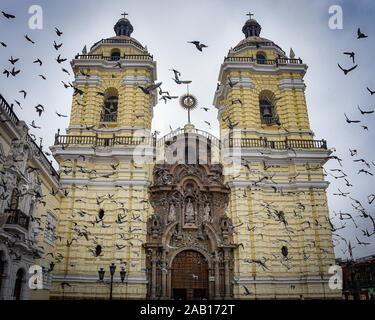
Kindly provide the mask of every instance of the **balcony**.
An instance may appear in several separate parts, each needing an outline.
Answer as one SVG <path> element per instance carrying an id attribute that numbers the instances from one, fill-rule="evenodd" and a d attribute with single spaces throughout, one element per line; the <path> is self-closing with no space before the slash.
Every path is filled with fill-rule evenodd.
<path id="1" fill-rule="evenodd" d="M 62 135 L 57 134 L 55 138 L 55 145 L 62 145 L 64 148 L 70 145 L 87 145 L 103 147 L 121 146 L 134 146 L 141 145 L 156 146 L 156 139 L 151 136 L 146 137 L 124 136 L 118 136 L 114 135 L 111 137 L 98 137 L 98 135 L 86 136 Z"/>
<path id="2" fill-rule="evenodd" d="M 113 123 L 117 122 L 117 113 L 105 113 L 101 112 L 100 117 L 100 122 Z"/>
<path id="3" fill-rule="evenodd" d="M 4 213 L 9 214 L 6 224 L 4 225 L 4 229 L 15 231 L 19 233 L 23 233 L 28 232 L 29 223 L 30 221 L 30 217 L 24 214 L 21 210 L 17 209 L 6 209 Z"/>
<path id="4" fill-rule="evenodd" d="M 279 66 L 277 65 L 297 64 L 303 64 L 302 60 L 300 59 L 283 58 L 269 59 L 257 59 L 253 57 L 249 56 L 245 56 L 243 57 L 226 57 L 224 58 L 224 62 L 238 62 L 253 63 L 270 65 L 274 65 Z"/>
<path id="5" fill-rule="evenodd" d="M 327 150 L 327 144 L 326 140 L 307 140 L 291 139 L 287 139 L 279 141 L 275 141 L 269 140 L 265 138 L 230 138 L 231 139 L 226 139 L 225 143 L 230 147 L 255 148 L 268 148 L 280 150 L 295 149 L 314 149 Z"/>
<path id="6" fill-rule="evenodd" d="M 114 61 L 118 61 L 123 59 L 128 60 L 147 60 L 151 61 L 153 60 L 153 56 L 148 54 L 132 54 L 128 55 L 126 54 L 122 56 L 105 56 L 102 54 L 89 54 L 85 55 L 81 54 L 75 55 L 75 59 L 84 60 L 99 60 Z"/>

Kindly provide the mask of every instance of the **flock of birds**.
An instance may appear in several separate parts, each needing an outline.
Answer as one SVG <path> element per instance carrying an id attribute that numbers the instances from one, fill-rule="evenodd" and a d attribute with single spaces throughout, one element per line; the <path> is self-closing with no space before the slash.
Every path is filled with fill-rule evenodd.
<path id="1" fill-rule="evenodd" d="M 336 228 L 328 217 L 325 227 L 317 220 L 313 221 L 303 220 L 303 213 L 306 205 L 299 201 L 293 211 L 293 216 L 300 219 L 301 230 L 294 230 L 289 225 L 285 214 L 270 203 L 264 201 L 263 205 L 268 217 L 261 218 L 256 211 L 248 214 L 262 220 L 263 227 L 267 225 L 265 219 L 273 219 L 278 222 L 282 223 L 288 239 L 276 239 L 276 243 L 284 243 L 293 248 L 293 236 L 296 231 L 304 232 L 314 225 L 329 229 L 334 234 L 334 245 L 343 240 L 349 248 L 348 240 L 336 232 L 343 229 L 345 225 Z M 113 200 L 114 194 L 105 195 L 97 195 L 96 202 L 98 209 L 102 203 L 107 201 L 116 205 L 118 212 L 115 223 L 121 232 L 119 236 L 125 243 L 116 242 L 114 247 L 117 251 L 135 244 L 130 240 L 142 242 L 136 233 L 142 229 L 131 227 L 130 222 L 142 222 L 140 212 L 149 209 L 151 205 L 145 197 L 132 196 L 144 207 L 137 209 L 128 210 L 124 202 Z M 97 236 L 92 236 L 89 226 L 105 228 L 111 226 L 105 223 L 106 213 L 101 210 L 99 214 L 80 226 L 73 219 L 77 217 L 84 219 L 93 216 L 82 209 L 74 209 L 70 217 L 73 225 L 71 239 L 66 241 L 65 246 L 69 248 L 83 238 L 87 241 L 92 241 L 92 247 L 88 250 L 93 257 L 103 256 L 103 248 Z M 353 209 L 360 215 L 356 218 L 353 213 L 341 212 L 335 213 L 334 217 L 339 219 L 341 223 L 346 220 L 350 220 L 358 228 L 357 218 L 359 217 L 371 222 L 373 230 L 362 229 L 362 236 L 370 240 L 364 241 L 355 236 L 358 246 L 367 246 L 371 244 L 371 238 L 375 233 L 375 224 L 374 219 L 365 207 L 359 200 L 349 196 L 351 192 L 343 192 L 339 189 L 334 195 L 351 199 Z M 149 95 L 155 90 L 159 90 L 160 98 L 166 103 L 179 97 L 161 89 L 162 82 L 146 86 L 136 86 L 145 94 Z M 345 187 L 353 187 L 342 167 L 342 160 L 337 156 L 333 155 L 328 158 L 338 160 L 340 167 L 329 171 L 339 173 L 338 177 L 327 171 L 322 167 L 310 168 L 310 170 L 324 169 L 324 176 L 330 176 L 345 181 Z M 109 178 L 116 174 L 118 165 L 111 164 L 111 173 L 100 174 L 94 170 L 88 170 L 81 166 L 77 166 L 79 172 L 87 176 L 90 180 L 100 178 Z M 5 68 L 3 72 L 5 77 L 17 77 L 21 70 L 16 67 L 20 58 L 11 56 L 8 60 L 10 64 L 9 68 Z M 289 257 L 287 247 L 283 245 L 281 256 L 273 256 L 288 270 L 294 267 L 289 263 L 293 258 Z M 353 66 L 345 69 L 338 63 L 338 67 L 347 75 L 359 66 L 355 63 L 355 52 L 343 52 L 352 60 Z M 366 159 L 356 159 L 352 161 L 363 163 L 366 167 L 359 170 L 358 174 L 372 176 L 370 163 Z M 269 258 L 263 257 L 260 259 L 245 259 L 244 262 L 250 264 L 254 263 L 266 270 L 270 268 L 266 265 Z M 192 80 L 181 80 L 181 72 L 175 69 L 170 69 L 174 75 L 173 79 L 175 83 L 189 85 Z M 61 81 L 65 89 L 74 88 L 73 96 L 83 96 L 84 92 L 69 82 Z M 61 169 L 60 175 L 68 175 L 74 171 L 73 165 L 64 165 Z M 44 230 L 41 225 L 41 217 L 30 217 L 38 226 L 35 230 L 35 235 Z M 65 257 L 61 252 L 55 257 L 53 252 L 48 252 L 44 256 L 51 256 L 57 263 L 61 263 Z M 39 118 L 47 111 L 44 105 L 39 104 L 34 109 Z M 232 122 L 229 116 L 221 119 L 227 123 L 229 130 L 234 128 L 239 124 Z M 208 46 L 198 41 L 188 41 L 201 51 Z M 50 194 L 54 196 L 60 191 L 66 197 L 71 191 L 67 189 L 56 190 L 52 189 Z M 274 186 L 274 192 L 280 192 L 282 196 L 292 196 L 296 193 L 285 192 L 280 188 Z M 362 116 L 373 114 L 375 110 L 364 110 L 358 106 L 358 110 Z M 265 180 L 272 181 L 272 176 L 266 176 L 254 181 L 254 186 Z M 59 54 L 55 59 L 59 66 L 68 60 Z M 348 124 L 353 124 L 361 123 L 361 120 L 352 120 L 344 113 L 345 119 Z M 368 37 L 358 27 L 357 34 L 357 39 L 364 39 Z M 39 58 L 35 58 L 32 63 L 42 68 L 44 62 Z M 14 15 L 1 11 L 2 15 L 9 20 L 16 19 Z M 53 42 L 53 47 L 57 53 L 64 43 Z M 375 193 L 367 195 L 369 206 L 375 199 Z M 22 88 L 19 92 L 25 101 L 29 93 Z M 36 43 L 26 33 L 24 37 L 28 43 L 35 45 Z M 56 26 L 54 32 L 59 38 L 64 34 Z M 1 179 L 1 184 L 3 191 L 2 198 L 6 192 L 6 183 Z M 230 226 L 235 234 L 236 228 L 245 222 L 240 220 L 237 225 Z M 359 153 L 354 149 L 348 149 L 352 158 Z M 246 189 L 240 191 L 239 197 L 248 197 Z M 300 253 L 305 261 L 310 258 L 304 250 Z M 232 87 L 238 84 L 229 79 L 226 86 Z M 243 286 L 245 296 L 252 294 L 244 284 Z M 40 203 L 45 204 L 42 196 L 37 194 L 36 197 Z M 33 120 L 30 126 L 36 129 L 41 129 Z M 55 114 L 59 117 L 69 117 L 56 110 Z M 247 226 L 248 232 L 255 232 L 256 227 Z M 307 247 L 316 247 L 315 241 L 307 243 Z M 107 113 L 111 112 L 104 103 L 101 107 Z M 70 76 L 70 72 L 62 66 L 61 71 Z M 232 100 L 232 104 L 243 103 L 240 99 Z M 251 168 L 247 162 L 242 163 L 251 173 Z M 120 264 L 126 266 L 127 262 L 122 259 L 118 258 Z M 28 166 L 27 171 L 31 172 L 39 169 Z M 46 76 L 41 73 L 37 75 L 43 80 L 47 80 Z M 62 282 L 60 287 L 71 286 L 68 282 Z M 14 99 L 15 103 L 22 109 L 21 101 Z M 6 49 L 7 45 L 5 42 L 0 41 L 0 45 Z M 75 202 L 85 203 L 85 199 L 76 199 Z M 102 92 L 96 93 L 106 99 L 106 94 Z M 315 204 L 317 206 L 326 206 L 327 202 Z M 88 190 L 87 186 L 77 187 L 77 189 Z M 373 95 L 375 91 L 367 87 L 368 92 Z M 240 247 L 244 248 L 249 243 L 240 243 Z M 93 130 L 95 126 L 86 126 L 87 130 Z M 61 236 L 56 235 L 54 239 L 62 241 Z M 55 263 L 51 263 L 49 272 L 53 270 Z M 264 163 L 264 171 L 271 167 Z M 260 232 L 256 234 L 263 239 L 264 235 Z M 85 78 L 91 76 L 80 71 Z M 205 107 L 201 107 L 206 112 L 211 109 Z M 368 130 L 367 126 L 361 125 L 364 130 Z M 324 249 L 320 248 L 322 254 L 326 253 Z M 126 190 L 122 185 L 116 187 Z M 211 126 L 209 122 L 205 120 L 206 125 Z M 14 162 L 21 161 L 15 157 Z M 9 242 L 10 249 L 14 244 Z M 118 62 L 118 68 L 123 67 Z M 77 99 L 77 105 L 82 103 Z M 136 114 L 137 118 L 144 116 Z M 69 267 L 75 267 L 70 262 Z M 86 161 L 83 154 L 82 161 Z M 128 223 L 127 228 L 122 225 Z M 197 279 L 197 276 L 193 274 L 193 278 Z M 220 89 L 219 83 L 216 90 Z M 30 134 L 35 140 L 35 135 Z M 375 162 L 370 162 L 375 167 Z M 60 209 L 55 207 L 55 211 Z M 293 284 L 290 289 L 294 289 Z M 44 228 L 52 228 L 48 226 Z"/>
<path id="2" fill-rule="evenodd" d="M 350 199 L 350 204 L 355 212 L 334 212 L 333 218 L 337 219 L 342 223 L 346 220 L 351 221 L 356 229 L 361 228 L 362 236 L 368 240 L 361 240 L 359 235 L 354 236 L 355 239 L 354 244 L 350 240 L 340 234 L 342 232 L 333 232 L 334 240 L 334 245 L 338 245 L 341 240 L 345 249 L 340 249 L 343 255 L 349 253 L 352 259 L 352 250 L 358 246 L 367 246 L 374 244 L 372 236 L 375 234 L 375 224 L 373 216 L 367 210 L 365 204 L 352 196 L 350 191 L 342 191 L 340 186 L 337 191 L 331 195 Z M 338 161 L 340 168 L 329 169 L 330 173 L 324 170 L 325 175 L 344 182 L 344 188 L 354 188 L 353 183 L 349 179 L 348 174 L 344 172 L 343 164 L 343 160 L 335 154 L 329 157 Z M 360 163 L 365 166 L 359 169 L 357 174 L 371 177 L 374 175 L 371 171 L 371 166 L 375 167 L 375 162 L 362 158 L 354 158 L 352 161 L 356 163 Z M 356 53 L 352 51 L 344 52 L 342 53 L 348 56 L 352 61 L 353 66 L 345 68 L 338 64 L 339 69 L 343 71 L 345 77 L 359 66 L 356 63 Z M 368 131 L 368 125 L 361 124 L 363 120 L 349 118 L 345 112 L 344 114 L 345 120 L 349 125 L 354 124 L 359 124 L 364 130 Z M 360 115 L 364 117 L 371 117 L 375 110 L 365 110 L 358 105 L 357 106 Z M 358 28 L 357 31 L 357 40 L 365 39 L 369 37 Z M 349 148 L 350 157 L 358 157 L 360 150 L 353 148 Z M 367 194 L 367 205 L 371 205 L 375 198 L 375 193 Z M 371 96 L 375 94 L 375 90 L 370 89 L 367 85 L 366 89 Z M 338 229 L 339 230 L 344 229 L 345 225 Z M 359 221 L 360 217 L 365 220 Z M 337 151 L 334 147 L 332 151 Z M 364 224 L 364 227 L 359 227 Z M 336 175 L 332 173 L 337 173 Z"/>

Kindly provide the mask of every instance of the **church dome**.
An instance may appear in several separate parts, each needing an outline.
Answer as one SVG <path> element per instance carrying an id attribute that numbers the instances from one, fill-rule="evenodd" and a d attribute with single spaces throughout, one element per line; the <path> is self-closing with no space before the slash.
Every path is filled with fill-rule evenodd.
<path id="1" fill-rule="evenodd" d="M 261 31 L 261 27 L 259 23 L 254 19 L 248 19 L 242 29 L 243 33 L 245 34 L 246 38 L 250 36 L 254 36 L 259 37 Z"/>
<path id="2" fill-rule="evenodd" d="M 125 18 L 120 18 L 114 27 L 114 30 L 116 34 L 116 36 L 125 36 L 130 37 L 130 36 L 134 29 L 129 20 Z"/>

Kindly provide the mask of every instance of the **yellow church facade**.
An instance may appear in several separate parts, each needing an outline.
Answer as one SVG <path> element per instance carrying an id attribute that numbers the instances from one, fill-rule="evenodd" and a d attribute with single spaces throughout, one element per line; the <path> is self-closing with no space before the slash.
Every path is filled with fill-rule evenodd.
<path id="1" fill-rule="evenodd" d="M 326 141 L 315 139 L 309 123 L 303 80 L 308 66 L 291 52 L 289 56 L 273 41 L 260 37 L 261 27 L 255 19 L 249 19 L 242 29 L 246 38 L 230 50 L 219 69 L 217 89 L 212 104 L 217 108 L 220 133 L 219 139 L 189 123 L 184 128 L 173 131 L 158 140 L 151 130 L 153 108 L 158 101 L 157 65 L 147 48 L 132 37 L 133 27 L 128 19 L 122 18 L 114 25 L 116 36 L 98 41 L 89 50 L 85 49 L 70 62 L 75 76 L 70 122 L 65 135 L 57 133 L 51 151 L 59 166 L 59 176 L 48 183 L 58 183 L 58 193 L 46 199 L 48 210 L 56 216 L 56 229 L 51 246 L 41 254 L 51 264 L 51 287 L 39 294 L 40 290 L 32 290 L 31 298 L 68 299 L 145 299 L 159 300 L 178 299 L 341 299 L 341 292 L 329 287 L 329 268 L 335 264 L 326 192 L 329 183 L 324 180 L 323 166 L 330 155 Z M 51 190 L 43 190 L 43 194 L 49 194 Z"/>

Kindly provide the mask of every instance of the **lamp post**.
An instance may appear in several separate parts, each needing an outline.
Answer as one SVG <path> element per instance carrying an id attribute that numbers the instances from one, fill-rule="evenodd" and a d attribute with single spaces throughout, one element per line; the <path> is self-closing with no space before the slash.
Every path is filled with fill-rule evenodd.
<path id="1" fill-rule="evenodd" d="M 115 273 L 116 267 L 117 266 L 113 263 L 109 266 L 111 278 L 110 283 L 110 296 L 109 300 L 112 300 L 113 282 L 113 278 Z M 101 282 L 104 280 L 104 276 L 105 272 L 104 268 L 100 268 L 98 271 L 99 279 Z M 120 274 L 121 282 L 124 283 L 126 272 L 124 268 L 121 268 Z"/>

